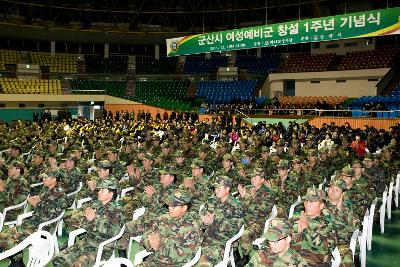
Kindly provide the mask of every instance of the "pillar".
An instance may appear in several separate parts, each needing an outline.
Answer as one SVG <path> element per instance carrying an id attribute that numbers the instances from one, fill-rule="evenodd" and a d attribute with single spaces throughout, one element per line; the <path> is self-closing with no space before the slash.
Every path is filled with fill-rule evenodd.
<path id="1" fill-rule="evenodd" d="M 160 56 L 160 47 L 157 43 L 157 45 L 155 45 L 155 59 L 158 60 Z"/>
<path id="2" fill-rule="evenodd" d="M 104 58 L 108 58 L 109 56 L 109 45 L 110 44 L 106 43 L 104 45 Z"/>
<path id="3" fill-rule="evenodd" d="M 51 41 L 50 50 L 51 48 L 51 55 L 52 57 L 55 56 L 55 41 Z"/>

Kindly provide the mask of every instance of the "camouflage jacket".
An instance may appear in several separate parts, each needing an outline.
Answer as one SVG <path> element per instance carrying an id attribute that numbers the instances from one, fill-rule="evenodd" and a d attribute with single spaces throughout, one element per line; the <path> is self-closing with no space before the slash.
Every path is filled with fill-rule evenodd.
<path id="1" fill-rule="evenodd" d="M 303 257 L 293 249 L 289 247 L 282 255 L 274 253 L 268 250 L 266 251 L 263 250 L 259 251 L 252 256 L 249 262 L 245 267 L 262 267 L 260 266 L 267 267 L 304 267 L 309 266 Z"/>
<path id="2" fill-rule="evenodd" d="M 190 261 L 194 256 L 201 244 L 202 231 L 198 221 L 197 213 L 193 214 L 187 212 L 182 217 L 177 219 L 173 218 L 168 214 L 163 215 L 151 226 L 149 230 L 144 233 L 144 244 L 148 251 L 154 251 L 148 243 L 148 238 L 149 234 L 156 233 L 160 234 L 160 247 L 145 261 L 151 266 L 181 266 Z"/>
<path id="3" fill-rule="evenodd" d="M 242 225 L 245 214 L 241 202 L 229 195 L 225 202 L 221 203 L 219 199 L 214 197 L 209 199 L 205 206 L 201 212 L 202 217 L 208 213 L 214 214 L 214 219 L 212 225 L 205 225 L 204 239 L 202 245 L 205 246 L 217 243 L 225 246 L 226 241 L 236 234 L 239 230 Z"/>
<path id="4" fill-rule="evenodd" d="M 190 193 L 192 197 L 192 204 L 195 209 L 199 208 L 200 204 L 205 204 L 209 197 L 211 196 L 212 192 L 210 189 L 211 187 L 211 183 L 205 175 L 204 175 L 200 177 L 191 177 L 187 179 L 194 180 L 194 186 L 191 188 L 187 188 L 182 184 L 178 187 L 190 192 Z"/>
<path id="5" fill-rule="evenodd" d="M 24 201 L 28 196 L 30 192 L 30 186 L 26 179 L 22 176 L 18 176 L 20 177 L 13 178 L 9 177 L 5 182 L 5 188 L 4 192 L 0 192 L 0 210 L 2 211 L 4 208 L 18 204 Z"/>
<path id="6" fill-rule="evenodd" d="M 126 172 L 126 168 L 124 164 L 122 162 L 118 161 L 113 161 L 115 162 L 111 162 L 112 170 L 113 175 L 119 180 L 123 177 Z"/>
<path id="7" fill-rule="evenodd" d="M 300 233 L 298 231 L 298 224 L 299 216 L 297 215 L 292 218 L 295 223 L 293 225 L 294 234 L 293 239 L 293 247 L 300 255 L 304 257 L 311 266 L 315 266 L 319 264 L 323 264 L 330 263 L 331 254 L 338 242 L 338 238 L 333 219 L 330 217 L 322 215 L 315 218 L 308 218 L 308 222 L 309 226 Z"/>
<path id="8" fill-rule="evenodd" d="M 162 186 L 159 182 L 153 185 L 155 191 L 152 197 L 150 199 L 148 196 L 144 191 L 142 194 L 142 204 L 147 207 L 152 212 L 156 213 L 160 215 L 165 213 L 169 211 L 166 209 L 164 200 L 167 196 L 171 195 L 174 190 L 176 189 L 176 185 L 173 183 L 169 185 L 166 187 Z"/>
<path id="9" fill-rule="evenodd" d="M 75 168 L 70 171 L 63 169 L 64 174 L 64 178 L 63 179 L 60 183 L 60 185 L 64 190 L 67 193 L 69 193 L 76 190 L 77 189 L 80 182 L 82 182 L 82 175 L 79 169 L 77 168 Z"/>
<path id="10" fill-rule="evenodd" d="M 265 220 L 269 215 L 271 211 L 275 201 L 270 190 L 267 186 L 263 185 L 256 191 L 255 197 L 253 198 L 250 191 L 252 186 L 246 187 L 246 195 L 241 200 L 242 204 L 243 202 L 243 207 L 246 212 L 245 221 L 246 225 L 250 225 L 255 222 L 263 224 Z"/>
<path id="11" fill-rule="evenodd" d="M 30 168 L 29 169 L 26 174 L 26 178 L 29 183 L 32 184 L 39 183 L 43 181 L 39 178 L 40 173 L 41 174 L 44 173 L 47 168 L 48 167 L 44 164 L 39 164 L 41 165 L 35 165 Z"/>

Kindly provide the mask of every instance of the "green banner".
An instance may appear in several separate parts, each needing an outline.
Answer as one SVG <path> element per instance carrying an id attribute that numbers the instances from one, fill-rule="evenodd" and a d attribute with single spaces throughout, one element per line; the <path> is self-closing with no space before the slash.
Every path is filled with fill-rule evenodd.
<path id="1" fill-rule="evenodd" d="M 283 23 L 244 28 L 210 33 L 201 34 L 169 39 L 166 40 L 167 46 L 167 56 L 174 56 L 245 49 L 302 43 L 317 42 L 344 39 L 379 36 L 396 34 L 400 34 L 400 7 L 394 8 L 361 12 L 327 17 L 295 21 Z"/>

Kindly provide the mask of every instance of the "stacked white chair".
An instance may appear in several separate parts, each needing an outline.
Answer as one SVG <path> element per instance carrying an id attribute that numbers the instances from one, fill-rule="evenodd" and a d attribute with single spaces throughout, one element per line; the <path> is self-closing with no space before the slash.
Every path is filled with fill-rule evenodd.
<path id="1" fill-rule="evenodd" d="M 244 225 L 243 225 L 237 234 L 227 241 L 225 247 L 223 260 L 216 265 L 214 266 L 217 267 L 227 267 L 229 262 L 231 267 L 235 267 L 235 263 L 233 253 L 233 249 L 232 244 L 236 241 L 243 235 L 244 231 Z"/>
<path id="2" fill-rule="evenodd" d="M 387 219 L 390 220 L 391 220 L 392 201 L 393 197 L 394 182 L 392 180 L 389 185 L 389 190 L 387 198 Z"/>
<path id="3" fill-rule="evenodd" d="M 387 198 L 388 194 L 388 190 L 387 185 L 384 192 L 383 191 L 382 200 L 382 205 L 380 207 L 380 223 L 381 233 L 384 233 L 385 220 L 386 206 Z"/>
<path id="4" fill-rule="evenodd" d="M 369 213 L 368 209 L 365 213 L 364 218 L 362 223 L 363 227 L 362 228 L 362 232 L 360 236 L 359 237 L 360 251 L 360 255 L 361 267 L 365 267 L 366 265 L 366 248 L 368 228 L 369 220 Z"/>
<path id="5" fill-rule="evenodd" d="M 374 215 L 378 198 L 375 198 L 371 205 L 369 215 L 368 225 L 367 238 L 367 246 L 368 250 L 371 250 L 372 242 L 373 223 L 374 219 Z"/>

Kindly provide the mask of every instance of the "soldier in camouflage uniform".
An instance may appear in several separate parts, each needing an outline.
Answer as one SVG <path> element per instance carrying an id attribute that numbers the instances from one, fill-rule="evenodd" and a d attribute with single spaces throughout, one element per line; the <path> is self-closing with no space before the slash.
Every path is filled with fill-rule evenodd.
<path id="1" fill-rule="evenodd" d="M 338 242 L 336 230 L 334 226 L 334 222 L 331 217 L 323 214 L 322 211 L 324 207 L 325 193 L 324 191 L 313 188 L 309 188 L 304 198 L 304 203 L 305 211 L 299 215 L 295 215 L 292 219 L 294 221 L 293 228 L 294 232 L 293 243 L 293 247 L 301 256 L 305 258 L 310 266 L 329 266 L 330 264 L 331 254 Z"/>
<path id="2" fill-rule="evenodd" d="M 75 166 L 82 172 L 86 172 L 87 170 L 86 166 L 87 160 L 83 155 L 83 149 L 81 145 L 80 144 L 72 148 L 71 152 L 72 152 L 71 154 L 76 160 Z"/>
<path id="3" fill-rule="evenodd" d="M 318 151 L 315 149 L 309 149 L 308 152 L 308 161 L 304 168 L 305 171 L 312 180 L 311 181 L 312 184 L 315 185 L 322 183 L 325 177 L 322 175 L 324 175 L 324 171 L 320 171 L 322 170 L 318 164 L 318 157 L 317 159 Z"/>
<path id="4" fill-rule="evenodd" d="M 93 266 L 95 262 L 99 244 L 104 241 L 118 234 L 123 225 L 124 219 L 120 208 L 115 200 L 117 195 L 117 187 L 114 180 L 106 180 L 101 182 L 97 188 L 97 200 L 93 202 L 90 206 L 78 214 L 74 214 L 76 219 L 74 225 L 77 228 L 83 228 L 87 231 L 78 242 L 71 247 L 64 250 L 53 259 L 53 266 Z M 104 247 L 103 254 L 103 258 L 107 259 L 112 255 L 113 247 Z"/>
<path id="5" fill-rule="evenodd" d="M 216 169 L 215 175 L 222 175 L 230 177 L 233 182 L 233 187 L 236 188 L 239 183 L 238 179 L 239 177 L 237 176 L 239 176 L 236 169 L 234 169 L 232 154 L 225 154 L 223 157 L 222 165 L 222 169 L 221 166 L 217 171 Z"/>
<path id="6" fill-rule="evenodd" d="M 44 187 L 39 195 L 31 196 L 28 199 L 28 203 L 33 207 L 33 215 L 30 217 L 24 220 L 22 225 L 8 229 L 8 230 L 0 234 L 0 252 L 13 247 L 29 235 L 36 231 L 40 224 L 55 218 L 58 216 L 68 207 L 67 198 L 61 187 L 59 187 L 56 175 L 50 174 L 42 174 Z M 54 224 L 50 228 L 45 226 L 44 230 L 52 232 L 54 229 Z"/>
<path id="7" fill-rule="evenodd" d="M 232 182 L 230 178 L 226 176 L 218 176 L 214 185 L 216 197 L 210 198 L 200 212 L 202 221 L 205 228 L 204 237 L 202 244 L 202 254 L 200 259 L 196 266 L 201 267 L 210 267 L 215 265 L 223 259 L 224 249 L 227 241 L 238 232 L 242 225 L 245 214 L 242 205 L 237 199 L 230 195 L 230 189 L 232 185 Z"/>
<path id="8" fill-rule="evenodd" d="M 341 265 L 349 267 L 353 265 L 352 254 L 351 250 L 349 249 L 350 239 L 354 230 L 359 227 L 359 221 L 353 212 L 352 202 L 348 201 L 344 201 L 344 195 L 346 188 L 346 184 L 343 180 L 339 179 L 332 179 L 329 185 L 328 192 L 328 197 L 326 202 L 324 211 L 333 218 L 335 227 L 337 229 L 338 237 L 338 248 L 342 258 Z"/>
<path id="9" fill-rule="evenodd" d="M 41 182 L 39 179 L 39 175 L 45 172 L 45 171 L 47 167 L 44 162 L 45 157 L 45 153 L 44 152 L 40 150 L 36 150 L 33 154 L 31 163 L 31 167 L 27 170 L 26 177 L 27 181 L 31 184 L 35 184 Z"/>
<path id="10" fill-rule="evenodd" d="M 113 172 L 113 176 L 118 180 L 120 180 L 124 175 L 126 171 L 126 168 L 123 163 L 118 160 L 118 153 L 119 153 L 118 149 L 114 147 L 110 147 L 106 152 L 107 153 L 107 157 L 111 165 Z"/>
<path id="11" fill-rule="evenodd" d="M 182 150 L 178 150 L 173 153 L 174 159 L 171 163 L 175 168 L 180 170 L 179 172 L 180 174 L 177 181 L 179 183 L 183 181 L 182 179 L 184 179 L 189 176 L 191 175 L 191 169 L 190 164 L 185 158 Z"/>
<path id="12" fill-rule="evenodd" d="M 251 186 L 238 185 L 238 189 L 241 201 L 243 203 L 243 207 L 246 212 L 244 222 L 245 220 L 245 230 L 243 236 L 239 240 L 240 246 L 244 255 L 249 255 L 252 247 L 252 243 L 256 238 L 260 236 L 264 228 L 265 220 L 269 215 L 275 202 L 275 200 L 269 187 L 265 186 L 265 174 L 262 168 L 255 168 L 251 175 Z"/>
<path id="13" fill-rule="evenodd" d="M 202 203 L 203 205 L 211 195 L 210 189 L 212 185 L 209 179 L 204 173 L 205 166 L 202 160 L 196 158 L 193 160 L 191 165 L 192 169 L 192 176 L 185 179 L 183 183 L 179 187 L 188 191 L 191 195 L 192 199 L 192 203 L 193 209 L 199 209 Z"/>
<path id="14" fill-rule="evenodd" d="M 376 194 L 380 194 L 384 191 L 385 187 L 385 177 L 384 170 L 375 164 L 372 155 L 368 154 L 366 154 L 363 161 L 364 167 L 364 173 L 368 180 L 372 185 Z"/>
<path id="15" fill-rule="evenodd" d="M 250 261 L 245 267 L 301 267 L 313 266 L 308 264 L 304 258 L 296 251 L 291 247 L 292 238 L 293 234 L 293 227 L 289 221 L 284 219 L 276 218 L 271 221 L 267 232 L 262 235 L 262 238 L 265 238 L 269 245 L 268 248 L 264 248 L 258 251 L 251 257 Z"/>
<path id="16" fill-rule="evenodd" d="M 80 169 L 76 167 L 76 162 L 78 160 L 74 157 L 70 157 L 65 160 L 64 168 L 62 170 L 62 174 L 63 180 L 61 180 L 61 185 L 67 194 L 77 190 L 79 184 L 82 180 L 82 175 Z"/>
<path id="17" fill-rule="evenodd" d="M 189 209 L 191 200 L 190 195 L 184 190 L 176 189 L 164 200 L 168 207 L 168 213 L 160 215 L 152 224 L 143 223 L 142 220 L 131 221 L 126 224 L 125 232 L 123 236 L 118 242 L 120 249 L 126 249 L 130 236 L 137 236 L 142 235 L 143 245 L 146 250 L 153 252 L 140 266 L 149 267 L 168 266 L 166 267 L 181 266 L 190 261 L 194 256 L 201 244 L 201 228 L 199 224 L 197 212 L 192 213 Z"/>
<path id="18" fill-rule="evenodd" d="M 322 176 L 328 178 L 329 178 L 333 175 L 335 171 L 335 167 L 332 163 L 328 157 L 329 149 L 328 147 L 322 147 L 319 151 L 319 158 L 320 158 L 318 166 L 319 166 L 319 170 L 322 171 Z"/>
<path id="19" fill-rule="evenodd" d="M 24 165 L 19 161 L 14 161 L 9 164 L 8 177 L 6 180 L 0 180 L 0 210 L 3 211 L 7 207 L 16 205 L 26 200 L 26 199 L 30 193 L 30 186 L 27 180 L 23 177 L 24 171 Z M 15 210 L 17 211 L 6 214 L 8 221 L 16 219 L 16 217 L 21 210 Z"/>

